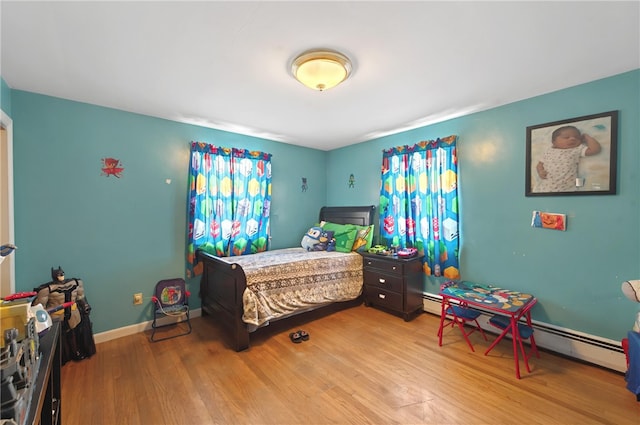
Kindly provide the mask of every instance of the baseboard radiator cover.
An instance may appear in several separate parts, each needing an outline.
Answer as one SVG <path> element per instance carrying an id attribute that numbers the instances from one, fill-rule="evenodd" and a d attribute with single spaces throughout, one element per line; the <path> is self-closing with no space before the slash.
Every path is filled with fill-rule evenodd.
<path id="1" fill-rule="evenodd" d="M 533 320 L 533 325 L 535 332 L 535 339 L 538 347 L 622 373 L 627 372 L 626 359 L 620 341 L 616 341 L 549 324 L 544 323 Z M 441 312 L 441 297 L 433 294 L 424 294 L 424 311 L 440 316 Z M 489 324 L 490 313 L 484 313 L 478 319 L 480 326 L 485 330 L 495 333 L 496 329 Z"/>

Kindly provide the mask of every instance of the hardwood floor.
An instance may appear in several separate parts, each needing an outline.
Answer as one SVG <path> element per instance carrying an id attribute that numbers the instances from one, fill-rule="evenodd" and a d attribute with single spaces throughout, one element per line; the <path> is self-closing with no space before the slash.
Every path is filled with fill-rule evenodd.
<path id="1" fill-rule="evenodd" d="M 640 402 L 626 389 L 624 375 L 541 351 L 541 359 L 533 358 L 531 375 L 523 369 L 522 380 L 515 379 L 510 341 L 502 341 L 487 357 L 483 354 L 494 336 L 486 343 L 477 332 L 470 336 L 477 352 L 470 352 L 458 329 L 446 328 L 442 347 L 438 346 L 437 333 L 439 318 L 426 312 L 409 323 L 376 309 L 360 306 L 305 322 L 301 320 L 285 329 L 274 324 L 252 339 L 252 348 L 242 353 L 232 352 L 212 317 L 192 318 L 193 334 L 155 343 L 149 342 L 149 333 L 142 333 L 99 344 L 96 355 L 87 360 L 67 363 L 62 369 L 62 424 L 67 425 L 92 424 L 291 424 L 371 423 L 376 424 L 636 424 L 640 423 Z M 289 340 L 288 333 L 300 327 L 310 332 L 310 340 L 296 345 Z"/>

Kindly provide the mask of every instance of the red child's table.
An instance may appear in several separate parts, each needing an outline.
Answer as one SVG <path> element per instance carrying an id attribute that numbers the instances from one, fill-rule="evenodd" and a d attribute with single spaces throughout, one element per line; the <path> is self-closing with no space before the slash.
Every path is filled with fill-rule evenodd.
<path id="1" fill-rule="evenodd" d="M 486 356 L 506 334 L 511 333 L 512 337 L 516 377 L 520 379 L 518 346 L 520 346 L 527 370 L 529 370 L 528 359 L 522 344 L 522 339 L 518 327 L 518 321 L 523 318 L 528 326 L 532 326 L 530 309 L 536 304 L 537 300 L 533 295 L 491 286 L 462 281 L 448 281 L 441 286 L 442 306 L 439 334 L 442 334 L 447 309 L 451 306 L 462 304 L 467 306 L 489 311 L 509 318 L 509 325 L 496 339 L 486 351 Z M 537 352 L 534 336 L 530 335 L 531 348 Z"/>

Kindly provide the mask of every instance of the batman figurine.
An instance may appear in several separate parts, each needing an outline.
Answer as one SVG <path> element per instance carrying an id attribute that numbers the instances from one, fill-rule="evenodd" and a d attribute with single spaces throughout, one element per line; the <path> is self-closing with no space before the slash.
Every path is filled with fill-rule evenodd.
<path id="1" fill-rule="evenodd" d="M 80 360 L 92 356 L 96 351 L 92 330 L 92 325 L 89 318 L 91 308 L 86 298 L 82 280 L 77 278 L 66 279 L 64 271 L 59 265 L 58 269 L 51 267 L 51 281 L 33 289 L 37 294 L 31 305 L 42 304 L 48 311 L 68 302 L 75 302 L 71 306 L 51 314 L 53 321 L 62 321 L 63 344 L 62 349 L 62 364 L 70 360 Z"/>

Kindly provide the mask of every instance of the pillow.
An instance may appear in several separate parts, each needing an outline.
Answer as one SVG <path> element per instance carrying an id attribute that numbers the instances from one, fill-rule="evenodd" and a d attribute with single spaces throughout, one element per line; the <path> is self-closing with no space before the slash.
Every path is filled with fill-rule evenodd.
<path id="1" fill-rule="evenodd" d="M 354 225 L 357 231 L 357 235 L 352 248 L 352 251 L 359 251 L 357 252 L 367 251 L 372 245 L 374 234 L 374 225 L 366 226 L 362 226 Z"/>
<path id="2" fill-rule="evenodd" d="M 333 237 L 333 232 L 325 230 L 318 226 L 312 226 L 303 237 L 301 241 L 301 246 L 308 251 L 318 251 L 327 250 L 331 251 L 333 247 L 332 243 Z"/>
<path id="3" fill-rule="evenodd" d="M 327 222 L 322 226 L 322 230 L 331 231 L 334 233 L 335 245 L 335 250 L 339 252 L 351 252 L 357 233 L 357 230 L 354 225 L 346 225 Z"/>

